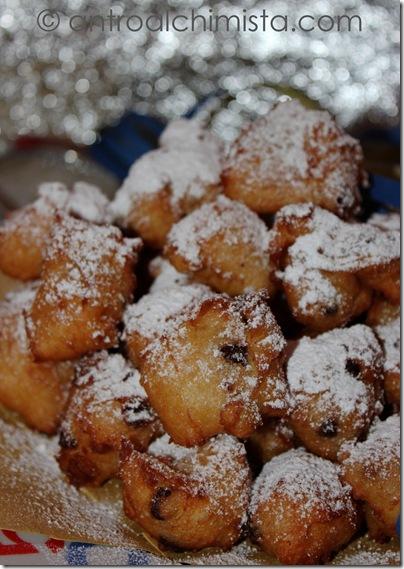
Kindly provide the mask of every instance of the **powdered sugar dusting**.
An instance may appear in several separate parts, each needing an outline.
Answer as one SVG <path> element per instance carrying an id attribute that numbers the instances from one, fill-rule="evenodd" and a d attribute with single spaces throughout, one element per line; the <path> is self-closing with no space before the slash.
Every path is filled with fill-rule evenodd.
<path id="1" fill-rule="evenodd" d="M 56 258 L 61 254 L 66 255 L 64 270 L 67 276 L 61 280 L 56 272 L 49 275 L 48 295 L 47 302 L 54 303 L 61 297 L 66 299 L 78 297 L 94 300 L 100 299 L 101 291 L 98 283 L 110 275 L 111 269 L 110 262 L 106 262 L 107 259 L 112 260 L 118 267 L 123 268 L 128 259 L 136 254 L 142 243 L 140 239 L 123 239 L 119 229 L 112 226 L 99 226 L 63 215 L 59 224 L 55 226 L 50 245 L 46 252 L 46 259 Z"/>
<path id="2" fill-rule="evenodd" d="M 94 399 L 94 403 L 100 403 L 114 399 L 133 397 L 138 397 L 146 399 L 146 394 L 140 383 L 140 373 L 120 354 L 109 354 L 105 351 L 101 351 L 95 359 L 93 355 L 80 361 L 79 368 L 85 372 L 77 376 L 76 385 L 81 386 L 87 386 L 92 394 Z"/>
<path id="3" fill-rule="evenodd" d="M 372 466 L 377 465 L 379 475 L 387 474 L 390 470 L 391 461 L 395 460 L 399 466 L 400 456 L 400 416 L 396 414 L 389 417 L 384 421 L 376 419 L 370 430 L 366 441 L 354 443 L 355 442 L 346 443 L 341 449 L 342 454 L 347 453 L 348 455 L 343 464 L 352 465 L 359 463 L 365 468 L 372 469 Z"/>
<path id="4" fill-rule="evenodd" d="M 297 238 L 288 250 L 288 262 L 284 270 L 276 271 L 276 276 L 285 283 L 300 288 L 299 309 L 304 313 L 309 313 L 312 306 L 318 305 L 331 307 L 341 305 L 342 300 L 341 295 L 331 282 L 320 271 L 327 271 L 331 272 L 352 271 L 384 265 L 400 258 L 400 234 L 396 231 L 389 231 L 368 223 L 346 223 L 333 214 L 312 204 L 306 204 L 286 206 L 277 213 L 274 232 L 276 235 L 276 225 L 279 224 L 282 233 L 282 222 L 291 224 L 305 220 L 305 233 Z"/>
<path id="5" fill-rule="evenodd" d="M 2 469 L 0 480 L 0 489 L 3 518 L 10 518 L 7 527 L 22 528 L 31 528 L 35 532 L 62 539 L 70 539 L 74 541 L 88 541 L 94 543 L 120 543 L 126 545 L 136 545 L 138 532 L 123 518 L 121 502 L 117 493 L 114 499 L 95 499 L 79 491 L 73 486 L 67 483 L 60 472 L 59 466 L 55 458 L 58 450 L 58 437 L 49 438 L 17 425 L 9 424 L 0 418 L 0 437 Z M 19 498 L 17 509 L 15 502 L 17 494 Z"/>
<path id="6" fill-rule="evenodd" d="M 170 439 L 169 435 L 166 434 L 152 442 L 148 449 L 148 453 L 154 456 L 161 457 L 170 457 L 176 461 L 180 460 L 184 458 L 193 456 L 196 452 L 196 448 L 191 448 L 183 447 L 172 442 Z"/>
<path id="7" fill-rule="evenodd" d="M 203 205 L 173 226 L 167 238 L 168 242 L 190 265 L 194 270 L 201 267 L 201 256 L 207 241 L 214 237 L 224 240 L 224 243 L 231 246 L 240 243 L 252 245 L 253 249 L 252 254 L 261 259 L 264 266 L 268 267 L 269 261 L 269 242 L 270 234 L 264 222 L 253 212 L 241 203 L 231 200 L 224 196 L 219 196 L 215 202 Z"/>
<path id="8" fill-rule="evenodd" d="M 13 291 L 6 294 L 4 301 L 0 302 L 0 317 L 14 316 L 16 318 L 14 332 L 15 337 L 18 343 L 18 347 L 21 353 L 29 353 L 29 345 L 26 330 L 24 314 L 30 310 L 35 297 L 36 291 L 38 287 L 39 283 L 35 281 L 22 289 L 17 291 Z"/>
<path id="9" fill-rule="evenodd" d="M 98 405 L 113 400 L 131 400 L 132 404 L 125 413 L 125 418 L 131 423 L 154 420 L 155 416 L 148 406 L 143 404 L 147 401 L 147 395 L 140 383 L 140 373 L 120 354 L 109 354 L 105 350 L 94 355 L 85 357 L 78 363 L 77 370 L 76 386 L 85 387 L 85 398 L 89 402 L 88 411 L 95 410 Z"/>
<path id="10" fill-rule="evenodd" d="M 124 220 L 136 206 L 138 200 L 146 196 L 151 196 L 158 193 L 164 189 L 169 187 L 171 204 L 175 210 L 179 208 L 180 203 L 184 198 L 202 199 L 208 186 L 219 185 L 220 181 L 221 165 L 220 161 L 217 157 L 213 158 L 210 152 L 206 152 L 204 148 L 191 148 L 187 150 L 172 148 L 163 148 L 152 151 L 144 155 L 132 165 L 128 175 L 118 192 L 111 207 L 116 218 Z"/>
<path id="11" fill-rule="evenodd" d="M 124 315 L 124 321 L 127 333 L 136 332 L 149 340 L 164 335 L 168 335 L 174 333 L 184 321 L 194 317 L 197 313 L 202 303 L 206 300 L 217 296 L 208 287 L 201 285 L 189 285 L 181 287 L 175 287 L 159 290 L 153 293 L 145 295 L 135 304 L 128 306 Z"/>
<path id="12" fill-rule="evenodd" d="M 383 345 L 385 356 L 384 368 L 386 372 L 400 373 L 400 318 L 398 317 L 386 324 L 377 326 L 375 329 L 377 335 L 380 339 Z"/>
<path id="13" fill-rule="evenodd" d="M 268 115 L 247 126 L 242 133 L 238 142 L 232 147 L 228 160 L 228 165 L 236 170 L 248 168 L 249 176 L 245 181 L 247 187 L 253 187 L 257 184 L 285 184 L 300 191 L 306 191 L 305 182 L 322 183 L 322 191 L 339 198 L 341 209 L 354 207 L 359 198 L 357 190 L 358 180 L 358 166 L 362 159 L 362 152 L 359 143 L 340 129 L 327 111 L 305 109 L 297 99 L 279 104 L 270 111 Z M 338 164 L 342 149 L 348 149 L 353 166 L 343 168 Z"/>
<path id="14" fill-rule="evenodd" d="M 186 150 L 190 148 L 201 149 L 211 153 L 212 157 L 221 155 L 223 150 L 223 143 L 213 132 L 206 128 L 200 120 L 196 119 L 186 119 L 182 118 L 170 122 L 161 135 L 159 141 L 160 146 L 166 148 L 172 148 Z"/>
<path id="15" fill-rule="evenodd" d="M 361 362 L 368 367 L 376 370 L 380 369 L 382 362 L 380 346 L 373 332 L 369 327 L 362 325 L 356 325 L 346 329 L 336 329 L 321 335 L 313 339 L 305 337 L 300 340 L 288 363 L 287 370 L 287 377 L 291 395 L 297 408 L 314 395 L 321 395 L 320 404 L 324 413 L 337 411 L 343 416 L 355 413 L 356 421 L 362 422 L 370 407 L 375 404 L 375 411 L 379 410 L 380 402 L 374 403 L 373 394 L 359 377 L 355 377 L 350 371 L 349 362 Z"/>
<path id="16" fill-rule="evenodd" d="M 244 445 L 234 437 L 225 434 L 221 434 L 211 440 L 202 447 L 184 448 L 169 442 L 167 435 L 151 444 L 149 451 L 155 456 L 170 457 L 173 461 L 173 467 L 187 474 L 194 485 L 190 484 L 189 488 L 199 494 L 203 492 L 210 498 L 212 508 L 224 506 L 219 499 L 226 496 L 228 492 L 227 486 L 221 482 L 221 478 L 224 472 L 233 477 L 233 484 L 240 489 L 240 494 L 232 505 L 237 508 L 243 507 L 247 508 L 247 500 L 249 493 L 249 470 Z M 241 458 L 245 459 L 243 464 Z"/>
<path id="17" fill-rule="evenodd" d="M 350 487 L 342 484 L 339 478 L 340 467 L 327 460 L 309 453 L 302 448 L 290 450 L 277 456 L 265 464 L 260 474 L 254 483 L 250 508 L 251 515 L 255 513 L 258 507 L 265 504 L 275 494 L 281 493 L 300 505 L 299 513 L 303 518 L 312 516 L 313 510 L 327 511 L 337 514 L 349 511 L 353 512 L 353 507 L 350 495 Z"/>
<path id="18" fill-rule="evenodd" d="M 389 231 L 400 231 L 401 224 L 400 215 L 398 212 L 394 212 L 382 213 L 377 212 L 372 214 L 370 218 L 368 219 L 368 223 L 376 226 L 382 229 Z"/>
<path id="19" fill-rule="evenodd" d="M 314 306 L 339 306 L 342 302 L 342 298 L 339 292 L 328 279 L 324 277 L 320 270 L 310 269 L 302 263 L 293 263 L 286 266 L 285 271 L 276 271 L 276 276 L 286 283 L 296 287 L 300 287 L 300 296 L 298 302 L 299 308 L 303 314 L 310 313 L 310 309 Z"/>
<path id="20" fill-rule="evenodd" d="M 305 268 L 329 271 L 353 271 L 374 266 L 398 259 L 400 255 L 400 237 L 398 231 L 386 231 L 372 224 L 358 223 L 346 223 L 333 214 L 316 206 L 312 211 L 312 215 L 309 225 L 310 233 L 300 236 L 288 250 L 293 265 L 301 265 Z M 303 215 L 307 215 L 307 203 L 302 207 Z M 284 218 L 291 210 L 284 212 L 280 213 Z M 300 207 L 295 205 L 293 211 L 299 211 Z"/>
<path id="21" fill-rule="evenodd" d="M 170 288 L 175 286 L 177 287 L 190 284 L 190 280 L 187 274 L 178 272 L 169 261 L 161 257 L 157 257 L 152 260 L 149 266 L 149 272 L 155 278 L 150 288 L 151 293 L 157 292 L 163 289 Z"/>
<path id="22" fill-rule="evenodd" d="M 94 223 L 110 223 L 112 220 L 109 210 L 109 200 L 101 191 L 98 187 L 83 181 L 78 181 L 73 186 L 71 192 L 64 184 L 57 182 L 44 183 L 39 186 L 38 192 L 39 198 L 34 204 L 38 212 L 45 215 L 49 215 L 51 207 L 55 210 L 62 210 L 69 214 Z"/>

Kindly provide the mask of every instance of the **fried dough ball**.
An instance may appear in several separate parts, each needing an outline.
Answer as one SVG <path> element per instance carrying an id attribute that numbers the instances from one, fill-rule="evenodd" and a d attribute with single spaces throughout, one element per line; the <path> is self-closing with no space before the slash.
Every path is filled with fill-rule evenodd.
<path id="1" fill-rule="evenodd" d="M 74 374 L 73 364 L 69 362 L 58 363 L 48 362 L 37 363 L 34 359 L 29 348 L 25 328 L 24 311 L 29 310 L 35 295 L 35 286 L 30 286 L 14 293 L 9 293 L 4 301 L 0 303 L 0 403 L 19 414 L 29 427 L 51 435 L 56 431 L 66 404 Z"/>
<path id="2" fill-rule="evenodd" d="M 244 446 L 234 438 L 227 435 L 220 435 L 199 448 L 186 449 L 168 442 L 167 435 L 151 444 L 148 454 L 143 454 L 134 450 L 127 453 L 121 468 L 124 508 L 126 514 L 159 541 L 162 546 L 178 550 L 194 550 L 210 547 L 230 548 L 242 535 L 247 518 L 247 511 L 250 492 L 250 474 Z"/>
<path id="3" fill-rule="evenodd" d="M 355 325 L 350 328 L 334 330 L 320 335 L 313 339 L 305 337 L 300 340 L 287 364 L 287 378 L 292 401 L 292 408 L 290 422 L 292 429 L 308 450 L 325 458 L 336 460 L 340 446 L 349 440 L 359 440 L 365 436 L 375 416 L 383 410 L 382 400 L 383 370 L 383 353 L 375 335 L 369 326 Z"/>
<path id="4" fill-rule="evenodd" d="M 131 299 L 136 280 L 133 271 L 141 243 L 139 239 L 124 239 L 119 229 L 111 226 L 99 226 L 61 214 L 54 229 L 43 265 L 41 282 L 27 320 L 27 326 L 32 351 L 38 360 L 61 360 L 77 358 L 90 352 L 115 346 L 118 338 L 118 324 L 121 319 L 125 303 Z"/>
<path id="5" fill-rule="evenodd" d="M 345 133 L 326 111 L 309 110 L 296 100 L 278 104 L 267 115 L 246 126 L 242 131 L 230 150 L 223 176 L 224 191 L 229 197 L 243 202 L 254 211 L 261 213 L 273 213 L 288 204 L 311 202 L 333 212 L 341 217 L 349 217 L 358 212 L 361 201 L 358 186 L 367 184 L 367 178 L 363 169 L 363 153 L 359 142 Z"/>
<path id="6" fill-rule="evenodd" d="M 50 237 L 57 210 L 63 210 L 77 217 L 98 223 L 103 223 L 110 220 L 108 212 L 108 200 L 98 188 L 84 182 L 76 182 L 70 192 L 62 183 L 45 183 L 39 186 L 38 198 L 34 203 L 12 213 L 0 228 L 0 268 L 5 274 L 24 281 L 35 279 L 40 276 L 44 253 Z"/>
<path id="7" fill-rule="evenodd" d="M 372 298 L 372 290 L 381 293 L 394 303 L 399 302 L 400 242 L 399 232 L 387 231 L 370 224 L 344 222 L 331 213 L 310 204 L 302 204 L 285 207 L 277 214 L 270 242 L 272 263 L 280 268 L 277 275 L 281 282 L 289 306 L 297 321 L 313 330 L 323 331 L 344 325 L 368 309 Z"/>
<path id="8" fill-rule="evenodd" d="M 219 196 L 214 202 L 203 205 L 173 226 L 167 238 L 167 243 L 164 251 L 169 260 L 178 271 L 188 274 L 194 280 L 210 286 L 217 291 L 233 295 L 241 294 L 247 290 L 267 289 L 270 293 L 274 291 L 274 277 L 269 260 L 269 243 L 270 233 L 265 224 L 257 215 L 241 203 L 230 200 L 224 196 Z"/>
<path id="9" fill-rule="evenodd" d="M 384 421 L 377 420 L 370 430 L 367 440 L 363 442 L 351 443 L 344 445 L 339 454 L 339 459 L 342 463 L 342 474 L 344 481 L 352 487 L 353 495 L 355 499 L 363 501 L 366 505 L 370 534 L 373 538 L 391 537 L 395 536 L 397 519 L 400 512 L 400 419 L 399 415 L 393 415 Z"/>
<path id="10" fill-rule="evenodd" d="M 196 120 L 180 121 L 168 127 L 170 131 L 162 134 L 163 147 L 145 154 L 133 164 L 127 177 L 117 194 L 112 206 L 117 221 L 137 232 L 148 245 L 157 248 L 162 248 L 171 226 L 188 213 L 203 203 L 212 200 L 221 189 L 222 150 L 220 143 L 213 134 L 206 132 Z"/>
<path id="11" fill-rule="evenodd" d="M 143 384 L 153 407 L 158 414 L 166 431 L 176 443 L 186 446 L 201 444 L 212 436 L 224 432 L 246 439 L 260 425 L 262 416 L 282 416 L 287 410 L 287 396 L 283 367 L 284 338 L 268 306 L 264 293 L 251 293 L 232 299 L 225 295 L 216 294 L 200 284 L 165 289 L 142 297 L 138 303 L 129 307 L 125 313 L 126 335 L 129 356 L 141 371 Z"/>
<path id="12" fill-rule="evenodd" d="M 60 434 L 60 450 L 58 458 L 60 467 L 67 475 L 71 483 L 77 486 L 88 485 L 97 486 L 118 474 L 119 466 L 119 454 L 123 441 L 129 441 L 137 451 L 145 451 L 152 440 L 162 432 L 158 419 L 148 405 L 146 393 L 140 384 L 140 374 L 119 354 L 110 354 L 103 351 L 82 359 L 77 366 L 75 383 Z"/>
<path id="13" fill-rule="evenodd" d="M 294 448 L 294 434 L 288 424 L 287 420 L 282 419 L 270 419 L 261 427 L 256 432 L 251 435 L 247 441 L 247 447 L 251 454 L 254 460 L 261 464 L 264 464 L 276 456 Z"/>
<path id="14" fill-rule="evenodd" d="M 275 555 L 282 564 L 299 565 L 315 565 L 326 562 L 332 554 L 347 544 L 358 529 L 359 516 L 357 507 L 352 499 L 349 486 L 341 483 L 339 467 L 331 462 L 311 454 L 301 448 L 291 450 L 276 457 L 264 465 L 263 470 L 254 483 L 250 508 L 250 524 L 253 538 L 267 553 Z"/>

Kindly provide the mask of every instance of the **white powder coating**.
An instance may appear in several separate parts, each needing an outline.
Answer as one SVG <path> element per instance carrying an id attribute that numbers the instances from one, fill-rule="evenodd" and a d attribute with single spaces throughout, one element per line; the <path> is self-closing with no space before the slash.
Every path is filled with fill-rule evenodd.
<path id="1" fill-rule="evenodd" d="M 370 472 L 374 471 L 374 467 L 377 466 L 378 473 L 389 472 L 392 461 L 396 461 L 399 468 L 400 458 L 400 416 L 395 414 L 383 421 L 376 419 L 369 432 L 367 439 L 363 442 L 355 442 L 346 443 L 341 449 L 341 453 L 348 453 L 348 457 L 344 460 L 343 464 L 351 465 L 360 464 Z"/>
<path id="2" fill-rule="evenodd" d="M 211 291 L 208 287 L 201 285 L 187 285 L 180 287 L 174 287 L 167 289 L 162 289 L 152 293 L 145 295 L 136 303 L 127 307 L 124 316 L 125 327 L 128 334 L 135 332 L 150 340 L 154 338 L 175 333 L 183 322 L 195 316 L 199 310 L 202 303 L 206 300 L 211 298 L 220 297 Z"/>
<path id="3" fill-rule="evenodd" d="M 396 261 L 400 256 L 400 234 L 395 230 L 387 230 L 368 223 L 346 223 L 333 214 L 310 203 L 285 206 L 276 214 L 276 223 L 292 222 L 301 222 L 306 218 L 305 222 L 308 233 L 298 237 L 288 250 L 289 262 L 285 269 L 276 273 L 280 280 L 295 287 L 301 287 L 301 294 L 299 300 L 299 309 L 304 313 L 309 313 L 312 306 L 338 306 L 341 302 L 341 295 L 329 280 L 320 271 L 338 272 L 343 271 L 352 272 Z"/>
<path id="4" fill-rule="evenodd" d="M 293 265 L 299 264 L 308 269 L 313 269 L 329 271 L 354 271 L 387 263 L 399 259 L 400 255 L 400 234 L 396 231 L 386 231 L 372 224 L 360 223 L 346 223 L 333 214 L 321 208 L 306 204 L 301 207 L 296 204 L 291 211 L 288 205 L 279 214 L 284 217 L 294 216 L 296 211 L 302 210 L 302 216 L 307 215 L 308 207 L 312 207 L 312 213 L 308 228 L 310 233 L 300 236 L 288 250 Z"/>
<path id="5" fill-rule="evenodd" d="M 400 215 L 398 212 L 393 212 L 381 213 L 377 212 L 372 214 L 370 218 L 368 219 L 368 223 L 389 231 L 393 230 L 394 231 L 400 231 L 401 224 Z"/>
<path id="6" fill-rule="evenodd" d="M 146 400 L 147 398 L 146 393 L 140 383 L 140 373 L 120 354 L 110 354 L 106 351 L 101 351 L 96 358 L 92 357 L 82 359 L 78 369 L 82 369 L 86 371 L 76 378 L 76 385 L 82 387 L 86 387 L 87 394 L 91 394 L 94 403 L 97 404 L 116 399 L 134 397 Z"/>
<path id="7" fill-rule="evenodd" d="M 334 565 L 339 565 L 347 567 L 364 566 L 379 566 L 383 567 L 392 566 L 401 567 L 401 557 L 399 548 L 394 548 L 394 541 L 390 545 L 383 544 L 379 544 L 373 540 L 369 540 L 363 544 L 360 543 L 348 552 L 342 551 L 332 563 Z"/>
<path id="8" fill-rule="evenodd" d="M 293 504 L 299 504 L 299 514 L 303 520 L 313 515 L 313 510 L 330 512 L 339 515 L 349 512 L 354 513 L 350 487 L 342 484 L 339 477 L 340 473 L 340 467 L 332 462 L 314 455 L 301 448 L 290 450 L 277 456 L 265 464 L 260 474 L 253 485 L 250 513 L 254 515 L 258 508 L 265 505 L 275 495 L 282 495 L 288 498 Z"/>
<path id="9" fill-rule="evenodd" d="M 326 278 L 323 275 L 319 270 L 307 268 L 304 264 L 296 263 L 287 265 L 284 271 L 277 271 L 276 276 L 284 282 L 295 287 L 300 287 L 300 297 L 298 303 L 300 311 L 304 314 L 309 314 L 312 307 L 325 306 L 337 306 L 341 304 L 342 300 L 341 295 L 331 282 Z"/>
<path id="10" fill-rule="evenodd" d="M 325 414 L 328 411 L 337 411 L 343 417 L 354 413 L 358 421 L 362 420 L 373 404 L 376 412 L 380 406 L 380 402 L 374 402 L 373 390 L 368 387 L 359 377 L 355 377 L 350 373 L 349 362 L 351 361 L 375 370 L 380 369 L 382 364 L 382 352 L 376 337 L 371 328 L 363 325 L 355 325 L 350 328 L 342 329 L 336 329 L 320 335 L 313 339 L 305 337 L 300 340 L 288 363 L 287 370 L 287 378 L 294 406 L 298 408 L 314 396 L 320 396 L 318 404 Z"/>
<path id="11" fill-rule="evenodd" d="M 243 204 L 221 195 L 214 202 L 203 205 L 173 226 L 167 238 L 167 242 L 187 261 L 192 269 L 196 270 L 201 267 L 203 263 L 201 258 L 206 244 L 210 239 L 215 238 L 223 240 L 224 246 L 235 246 L 244 244 L 252 247 L 252 254 L 261 259 L 264 266 L 269 267 L 269 250 L 270 234 L 264 222 L 252 211 Z"/>
<path id="12" fill-rule="evenodd" d="M 64 256 L 64 266 L 65 276 L 61 279 L 57 273 L 51 273 L 49 287 L 52 291 L 47 299 L 49 303 L 55 302 L 61 297 L 68 299 L 78 297 L 95 300 L 100 299 L 101 292 L 100 285 L 105 278 L 109 278 L 118 271 L 124 267 L 129 258 L 135 257 L 142 244 L 141 239 L 124 239 L 119 229 L 112 226 L 95 225 L 63 214 L 52 235 L 51 242 L 46 251 L 46 259 L 57 259 L 60 255 Z"/>
<path id="13" fill-rule="evenodd" d="M 154 150 L 145 154 L 133 164 L 122 186 L 118 191 L 111 207 L 114 217 L 119 220 L 125 220 L 136 206 L 139 200 L 156 195 L 165 188 L 169 188 L 171 205 L 175 211 L 181 210 L 181 201 L 185 199 L 202 199 L 208 187 L 220 184 L 221 166 L 220 156 L 203 146 L 191 147 L 187 149 L 165 148 Z"/>
<path id="14" fill-rule="evenodd" d="M 44 183 L 39 186 L 38 193 L 39 197 L 34 205 L 38 212 L 45 214 L 50 214 L 52 209 L 61 210 L 85 220 L 100 224 L 112 222 L 112 217 L 109 211 L 109 200 L 98 187 L 83 181 L 79 181 L 75 183 L 70 192 L 64 184 L 57 182 Z"/>
<path id="15" fill-rule="evenodd" d="M 306 191 L 305 182 L 321 183 L 324 191 L 334 198 L 338 197 L 341 209 L 350 208 L 356 204 L 359 196 L 357 191 L 359 166 L 362 160 L 362 152 L 359 142 L 345 133 L 337 125 L 328 112 L 306 109 L 297 99 L 278 104 L 264 117 L 247 126 L 242 132 L 239 139 L 231 149 L 228 159 L 228 166 L 236 171 L 248 169 L 249 177 L 245 182 L 247 187 L 253 187 L 257 184 L 275 184 L 286 185 L 299 191 Z M 348 151 L 352 167 L 341 161 L 341 154 Z"/>
<path id="16" fill-rule="evenodd" d="M 148 404 L 147 395 L 140 382 L 140 373 L 120 354 L 110 354 L 106 351 L 102 351 L 97 354 L 83 358 L 78 364 L 75 383 L 79 387 L 85 389 L 76 392 L 75 396 L 81 399 L 83 396 L 89 412 L 96 411 L 98 405 L 111 401 L 132 402 L 135 404 L 122 411 L 124 418 L 133 424 L 140 421 L 155 421 L 155 416 Z"/>
<path id="17" fill-rule="evenodd" d="M 213 132 L 206 128 L 200 120 L 196 119 L 186 119 L 183 118 L 169 122 L 160 137 L 159 142 L 160 147 L 187 150 L 190 148 L 194 148 L 198 149 L 203 148 L 214 156 L 221 156 L 223 149 L 223 143 Z"/>
<path id="18" fill-rule="evenodd" d="M 232 484 L 237 486 L 241 490 L 233 504 L 228 504 L 228 507 L 234 506 L 235 508 L 246 507 L 250 489 L 249 478 L 250 474 L 244 445 L 234 437 L 226 434 L 220 434 L 201 447 L 185 448 L 169 442 L 169 437 L 165 435 L 150 445 L 148 452 L 157 457 L 170 457 L 173 461 L 173 467 L 187 474 L 192 484 L 189 489 L 195 491 L 199 496 L 201 491 L 209 497 L 213 509 L 219 506 L 224 507 L 220 499 L 232 494 L 232 489 L 220 479 L 224 474 L 232 476 Z"/>
<path id="19" fill-rule="evenodd" d="M 147 451 L 150 454 L 157 457 L 169 457 L 177 461 L 187 457 L 190 457 L 196 453 L 196 448 L 191 448 L 185 447 L 178 445 L 171 441 L 168 434 L 164 434 L 163 436 L 158 438 L 152 442 Z"/>
<path id="20" fill-rule="evenodd" d="M 400 373 L 400 316 L 385 324 L 374 327 L 377 335 L 381 341 L 384 349 L 385 357 L 384 368 L 386 372 L 391 372 Z"/>
<path id="21" fill-rule="evenodd" d="M 245 335 L 247 330 L 250 331 L 260 329 L 264 329 L 270 332 L 258 343 L 262 346 L 267 346 L 274 352 L 280 354 L 286 346 L 286 341 L 278 324 L 272 312 L 267 303 L 267 297 L 265 292 L 248 292 L 235 298 L 229 308 L 230 313 L 238 323 L 239 331 L 239 335 L 245 343 L 247 340 Z M 248 318 L 244 318 L 240 321 L 240 315 L 243 311 L 248 314 Z"/>
<path id="22" fill-rule="evenodd" d="M 190 280 L 187 274 L 178 272 L 169 261 L 159 256 L 152 260 L 149 266 L 149 271 L 151 276 L 155 277 L 150 289 L 151 293 L 157 292 L 167 288 L 175 287 L 179 287 L 190 284 Z"/>
<path id="23" fill-rule="evenodd" d="M 30 351 L 26 330 L 25 319 L 24 314 L 30 310 L 35 297 L 39 282 L 35 281 L 26 286 L 20 290 L 10 292 L 6 294 L 4 301 L 0 302 L 0 318 L 10 316 L 10 317 L 14 316 L 16 319 L 14 331 L 14 337 L 18 343 L 18 347 L 21 353 L 29 355 Z"/>

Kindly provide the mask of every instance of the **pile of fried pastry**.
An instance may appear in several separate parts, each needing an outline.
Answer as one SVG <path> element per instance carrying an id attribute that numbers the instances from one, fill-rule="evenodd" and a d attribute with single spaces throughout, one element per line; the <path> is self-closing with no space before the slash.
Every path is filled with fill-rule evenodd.
<path id="1" fill-rule="evenodd" d="M 198 120 L 177 120 L 166 126 L 157 148 L 137 160 L 111 203 L 97 187 L 78 181 L 71 189 L 58 182 L 41 184 L 36 202 L 10 214 L 0 228 L 0 270 L 22 283 L 0 303 L 0 403 L 19 414 L 30 428 L 59 437 L 58 464 L 70 483 L 80 488 L 101 485 L 113 478 L 121 479 L 124 512 L 165 548 L 190 551 L 208 547 L 228 549 L 247 536 L 283 564 L 323 564 L 362 532 L 381 542 L 393 538 L 400 505 L 400 319 L 400 218 L 394 211 L 364 216 L 361 198 L 369 187 L 360 143 L 342 130 L 327 112 L 307 109 L 295 100 L 277 104 L 268 114 L 245 126 L 229 149 Z"/>

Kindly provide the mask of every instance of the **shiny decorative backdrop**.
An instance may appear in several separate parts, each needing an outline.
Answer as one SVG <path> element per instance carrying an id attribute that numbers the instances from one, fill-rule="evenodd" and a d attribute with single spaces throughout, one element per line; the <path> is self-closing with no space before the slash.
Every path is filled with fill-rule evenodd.
<path id="1" fill-rule="evenodd" d="M 141 1 L 79 0 L 0 0 L 0 140 L 10 140 L 21 134 L 67 136 L 77 143 L 92 144 L 100 127 L 112 123 L 129 109 L 166 118 L 182 115 L 207 95 L 220 91 L 232 101 L 216 114 L 214 126 L 228 139 L 232 138 L 244 114 L 263 114 L 276 96 L 275 87 L 288 95 L 294 88 L 337 115 L 342 124 L 354 130 L 366 125 L 391 126 L 398 122 L 399 78 L 399 3 L 388 0 L 288 0 L 228 2 L 202 2 L 198 0 Z M 37 25 L 36 16 L 43 9 L 55 9 L 64 14 L 108 14 L 111 7 L 115 14 L 156 13 L 164 8 L 183 14 L 193 8 L 203 15 L 210 8 L 220 9 L 220 13 L 238 14 L 244 9 L 254 12 L 266 8 L 270 14 L 287 14 L 291 19 L 298 14 L 323 15 L 360 14 L 363 26 L 362 32 L 335 31 L 291 32 L 186 32 L 114 31 L 104 31 L 99 27 L 81 32 L 72 32 L 66 24 L 51 32 L 43 32 Z"/>

